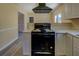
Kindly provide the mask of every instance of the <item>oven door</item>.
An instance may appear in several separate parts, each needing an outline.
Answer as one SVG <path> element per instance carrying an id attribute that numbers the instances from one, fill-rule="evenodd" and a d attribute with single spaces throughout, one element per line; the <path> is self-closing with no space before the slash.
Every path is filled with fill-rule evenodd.
<path id="1" fill-rule="evenodd" d="M 42 55 L 46 56 L 45 55 L 47 56 L 48 54 L 48 56 L 56 54 L 55 53 L 54 51 L 55 47 L 54 49 L 55 45 L 55 42 L 54 44 L 55 40 L 55 35 L 52 33 L 53 34 L 49 33 L 32 33 L 32 55 L 33 55 L 37 56 L 35 55 L 41 56 L 39 55 L 44 56 Z"/>

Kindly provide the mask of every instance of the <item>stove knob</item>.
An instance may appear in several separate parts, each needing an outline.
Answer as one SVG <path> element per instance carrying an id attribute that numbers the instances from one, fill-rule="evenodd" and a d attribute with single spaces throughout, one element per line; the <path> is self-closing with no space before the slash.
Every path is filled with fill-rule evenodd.
<path id="1" fill-rule="evenodd" d="M 51 49 L 53 49 L 52 45 L 50 48 Z"/>

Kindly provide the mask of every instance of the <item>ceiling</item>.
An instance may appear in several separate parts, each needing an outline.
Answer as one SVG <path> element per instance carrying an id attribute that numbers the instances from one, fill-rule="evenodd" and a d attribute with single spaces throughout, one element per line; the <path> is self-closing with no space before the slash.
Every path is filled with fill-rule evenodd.
<path id="1" fill-rule="evenodd" d="M 27 12 L 33 12 L 32 9 L 36 7 L 37 5 L 38 7 L 38 3 L 20 3 L 19 6 L 20 4 L 23 8 L 27 10 Z M 46 3 L 46 7 L 47 6 L 53 9 L 59 4 L 57 3 Z"/>

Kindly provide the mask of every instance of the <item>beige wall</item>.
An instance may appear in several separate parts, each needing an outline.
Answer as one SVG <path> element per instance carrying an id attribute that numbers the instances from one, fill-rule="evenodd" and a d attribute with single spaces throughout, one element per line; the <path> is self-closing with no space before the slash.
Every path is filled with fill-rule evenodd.
<path id="1" fill-rule="evenodd" d="M 35 23 L 50 23 L 50 14 L 35 14 Z"/>
<path id="2" fill-rule="evenodd" d="M 18 20 L 17 13 L 17 8 L 16 4 L 0 4 L 0 29 L 11 28 L 12 27 L 16 27 L 17 25 L 17 21 L 18 23 L 17 18 Z"/>
<path id="3" fill-rule="evenodd" d="M 32 17 L 30 16 L 34 17 L 34 23 L 50 23 L 50 13 L 28 13 L 28 19 L 29 20 L 29 17 Z M 29 21 L 28 21 L 28 22 L 29 22 Z"/>
<path id="4" fill-rule="evenodd" d="M 36 13 L 31 13 L 33 12 L 29 13 L 27 11 L 27 23 L 26 21 L 27 25 L 26 23 L 27 27 L 27 30 L 25 31 L 31 31 L 35 28 L 33 28 L 34 26 L 29 23 L 29 17 L 34 17 L 34 23 L 31 24 L 38 23 L 51 23 L 51 16 L 52 18 L 51 13 L 38 13 L 40 14 Z"/>
<path id="5" fill-rule="evenodd" d="M 18 29 L 17 25 L 19 24 L 17 24 L 18 22 L 17 18 L 18 20 L 17 13 L 17 8 L 16 4 L 0 4 L 0 50 L 4 49 L 4 48 L 10 44 L 10 43 L 18 38 Z"/>
<path id="6" fill-rule="evenodd" d="M 26 28 L 27 17 L 27 13 L 26 12 L 20 5 L 16 4 L 11 4 L 13 3 L 9 4 L 7 3 L 5 4 L 0 4 L 0 51 L 9 45 L 14 41 L 17 39 L 18 39 L 18 12 L 20 12 L 24 14 L 24 23 L 25 21 L 24 26 L 25 24 L 24 28 L 25 26 L 24 31 L 26 31 L 27 27 Z"/>

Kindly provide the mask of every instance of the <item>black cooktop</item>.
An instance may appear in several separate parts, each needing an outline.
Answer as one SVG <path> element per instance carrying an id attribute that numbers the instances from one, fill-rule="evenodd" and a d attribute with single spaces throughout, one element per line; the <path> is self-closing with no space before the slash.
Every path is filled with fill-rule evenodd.
<path id="1" fill-rule="evenodd" d="M 34 25 L 34 29 L 51 29 L 51 24 L 49 23 L 35 23 Z"/>

